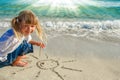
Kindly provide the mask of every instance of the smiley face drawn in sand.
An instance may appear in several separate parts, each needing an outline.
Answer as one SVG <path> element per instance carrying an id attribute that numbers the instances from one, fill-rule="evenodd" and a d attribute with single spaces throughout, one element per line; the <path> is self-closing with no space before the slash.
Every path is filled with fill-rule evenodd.
<path id="1" fill-rule="evenodd" d="M 41 60 L 36 63 L 37 67 L 40 67 L 38 68 L 46 70 L 49 69 L 53 69 L 59 66 L 59 62 L 55 60 L 51 59 L 46 59 L 48 60 Z"/>

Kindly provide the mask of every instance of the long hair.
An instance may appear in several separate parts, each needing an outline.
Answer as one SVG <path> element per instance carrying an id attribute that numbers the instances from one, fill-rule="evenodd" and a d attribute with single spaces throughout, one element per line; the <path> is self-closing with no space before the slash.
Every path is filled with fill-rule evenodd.
<path id="1" fill-rule="evenodd" d="M 45 35 L 41 26 L 39 22 L 39 20 L 37 16 L 30 10 L 23 10 L 25 11 L 21 11 L 18 16 L 12 19 L 11 24 L 16 37 L 19 39 L 24 35 L 20 32 L 20 24 L 24 23 L 27 24 L 31 24 L 36 25 L 37 34 L 39 38 L 43 41 L 44 39 L 42 38 L 45 38 Z"/>

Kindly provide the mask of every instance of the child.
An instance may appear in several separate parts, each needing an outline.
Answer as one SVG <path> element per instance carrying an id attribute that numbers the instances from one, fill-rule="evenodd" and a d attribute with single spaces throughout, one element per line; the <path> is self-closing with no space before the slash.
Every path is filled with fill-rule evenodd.
<path id="1" fill-rule="evenodd" d="M 12 28 L 10 29 L 1 36 L 0 41 L 0 65 L 10 65 L 23 67 L 27 65 L 27 62 L 23 62 L 21 59 L 25 58 L 24 54 L 26 54 L 32 52 L 33 52 L 33 46 L 31 45 L 36 45 L 42 47 L 40 48 L 44 48 L 46 46 L 43 43 L 39 42 L 33 41 L 31 35 L 29 34 L 33 33 L 33 31 L 37 30 L 38 36 L 42 41 L 44 36 L 43 33 L 43 31 L 39 23 L 39 20 L 38 19 L 33 12 L 29 10 L 24 10 L 26 11 L 21 11 L 17 17 L 13 18 L 11 22 Z"/>

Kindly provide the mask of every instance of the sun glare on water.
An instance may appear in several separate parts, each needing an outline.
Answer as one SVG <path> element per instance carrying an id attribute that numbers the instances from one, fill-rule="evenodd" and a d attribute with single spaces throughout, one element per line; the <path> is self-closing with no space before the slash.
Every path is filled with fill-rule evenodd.
<path id="1" fill-rule="evenodd" d="M 84 6 L 86 10 L 88 7 L 88 5 L 96 5 L 94 1 L 90 0 L 39 0 L 35 2 L 33 2 L 33 4 L 31 6 L 36 8 L 37 9 L 41 11 L 47 11 L 46 15 L 49 15 L 54 14 L 56 16 L 68 16 L 68 14 L 71 18 L 73 15 L 79 16 L 81 14 L 77 13 L 81 11 Z"/>
<path id="2" fill-rule="evenodd" d="M 95 4 L 94 1 L 90 0 L 40 0 L 33 4 L 34 7 L 38 7 L 44 5 L 51 5 L 51 7 L 58 7 L 71 8 L 76 8 L 76 5 L 83 5 L 81 6 L 90 5 L 94 5 Z"/>

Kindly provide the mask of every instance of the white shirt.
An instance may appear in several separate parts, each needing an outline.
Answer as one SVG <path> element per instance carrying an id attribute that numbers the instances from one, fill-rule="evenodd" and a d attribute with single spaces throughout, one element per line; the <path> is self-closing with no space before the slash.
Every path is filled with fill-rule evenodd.
<path id="1" fill-rule="evenodd" d="M 31 35 L 30 35 L 26 37 L 23 36 L 21 39 L 22 40 L 19 40 L 16 38 L 12 29 L 10 29 L 4 33 L 0 38 L 0 61 L 2 61 L 2 62 L 6 60 L 7 60 L 7 55 L 15 50 L 23 41 L 23 40 L 27 40 L 28 43 L 32 38 Z"/>

